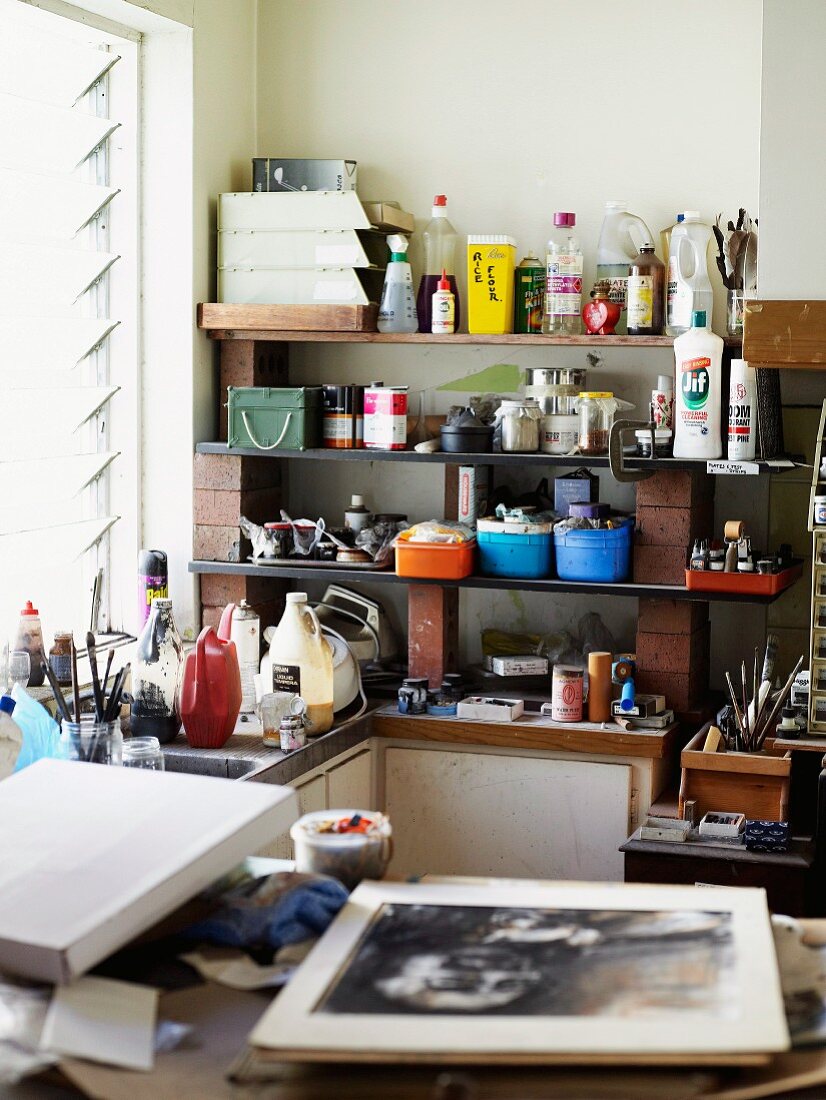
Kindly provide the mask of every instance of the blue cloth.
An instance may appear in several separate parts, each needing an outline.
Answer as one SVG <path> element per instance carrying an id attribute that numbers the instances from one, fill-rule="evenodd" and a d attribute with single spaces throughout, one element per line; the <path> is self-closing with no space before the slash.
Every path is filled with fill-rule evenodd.
<path id="1" fill-rule="evenodd" d="M 59 727 L 44 707 L 29 695 L 19 684 L 14 684 L 11 694 L 16 704 L 12 717 L 23 734 L 22 744 L 14 769 L 15 773 L 42 758 L 59 757 Z"/>
<path id="2" fill-rule="evenodd" d="M 213 913 L 190 927 L 184 932 L 186 938 L 215 944 L 245 948 L 267 947 L 275 951 L 284 946 L 321 936 L 348 899 L 348 892 L 337 880 L 323 876 L 293 872 L 281 872 L 245 883 L 229 891 L 221 900 Z"/>

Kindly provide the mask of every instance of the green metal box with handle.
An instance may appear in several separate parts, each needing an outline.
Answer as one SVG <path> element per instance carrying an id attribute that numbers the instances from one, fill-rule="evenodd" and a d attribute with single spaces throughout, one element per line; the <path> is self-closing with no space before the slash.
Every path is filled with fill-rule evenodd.
<path id="1" fill-rule="evenodd" d="M 303 450 L 318 447 L 321 442 L 322 420 L 322 391 L 320 387 L 228 387 L 228 448 L 255 448 L 263 451 L 282 450 Z"/>

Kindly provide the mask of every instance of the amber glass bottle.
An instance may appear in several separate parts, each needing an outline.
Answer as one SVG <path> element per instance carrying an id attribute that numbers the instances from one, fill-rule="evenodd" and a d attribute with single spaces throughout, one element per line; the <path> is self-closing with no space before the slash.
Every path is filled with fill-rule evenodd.
<path id="1" fill-rule="evenodd" d="M 630 336 L 657 335 L 663 332 L 665 284 L 665 265 L 657 258 L 652 244 L 643 244 L 638 255 L 629 265 L 627 291 L 627 331 Z"/>

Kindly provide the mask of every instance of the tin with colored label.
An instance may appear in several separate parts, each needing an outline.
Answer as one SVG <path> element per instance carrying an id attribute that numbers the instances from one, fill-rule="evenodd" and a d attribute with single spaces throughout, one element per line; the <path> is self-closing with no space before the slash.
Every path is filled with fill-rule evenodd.
<path id="1" fill-rule="evenodd" d="M 322 424 L 323 444 L 325 448 L 357 449 L 363 447 L 363 423 L 364 387 L 353 385 L 324 385 L 322 389 L 323 399 L 323 417 Z"/>
<path id="2" fill-rule="evenodd" d="M 388 387 L 373 384 L 364 390 L 364 445 L 366 449 L 405 450 L 407 438 L 408 387 Z"/>
<path id="3" fill-rule="evenodd" d="M 577 667 L 557 664 L 553 667 L 552 684 L 552 719 L 561 722 L 575 722 L 582 721 L 583 713 L 583 690 L 584 676 L 583 669 Z"/>
<path id="4" fill-rule="evenodd" d="M 535 334 L 542 332 L 542 315 L 546 283 L 546 274 L 545 265 L 534 255 L 530 254 L 521 260 L 515 271 L 514 326 L 514 333 Z"/>

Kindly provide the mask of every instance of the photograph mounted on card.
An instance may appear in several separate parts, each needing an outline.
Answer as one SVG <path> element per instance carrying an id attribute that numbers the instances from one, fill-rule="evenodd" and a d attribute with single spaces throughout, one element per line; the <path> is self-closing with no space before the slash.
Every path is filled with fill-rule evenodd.
<path id="1" fill-rule="evenodd" d="M 691 887 L 565 883 L 488 886 L 459 881 L 415 884 L 362 883 L 253 1032 L 250 1043 L 272 1059 L 304 1061 L 416 1061 L 541 1064 L 603 1062 L 736 1064 L 759 1061 L 789 1045 L 765 896 L 763 891 L 715 889 L 699 894 Z"/>

